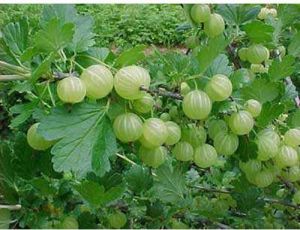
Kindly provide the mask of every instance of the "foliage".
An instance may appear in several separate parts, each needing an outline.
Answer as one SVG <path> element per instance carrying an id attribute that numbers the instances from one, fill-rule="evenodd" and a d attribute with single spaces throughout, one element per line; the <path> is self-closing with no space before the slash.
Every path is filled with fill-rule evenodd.
<path id="1" fill-rule="evenodd" d="M 211 12 L 220 14 L 226 24 L 226 29 L 219 36 L 209 37 L 205 34 L 201 24 L 195 24 L 189 14 L 191 5 L 185 5 L 182 10 L 189 22 L 190 33 L 199 38 L 199 43 L 186 54 L 172 51 L 162 53 L 153 46 L 153 54 L 147 54 L 145 45 L 138 45 L 116 54 L 103 46 L 112 42 L 125 48 L 125 40 L 133 44 L 143 43 L 176 44 L 185 36 L 179 32 L 172 36 L 181 18 L 175 16 L 173 10 L 164 16 L 160 11 L 181 6 L 139 6 L 139 11 L 127 6 L 55 5 L 45 5 L 41 11 L 41 17 L 26 18 L 22 17 L 12 23 L 7 14 L 0 38 L 0 127 L 1 131 L 0 154 L 0 185 L 1 203 L 11 212 L 0 212 L 1 224 L 10 224 L 10 228 L 116 228 L 299 228 L 300 207 L 297 202 L 300 189 L 299 136 L 300 118 L 299 107 L 295 103 L 298 97 L 297 87 L 293 84 L 300 76 L 298 44 L 300 15 L 298 5 L 267 6 L 278 11 L 278 16 L 269 14 L 263 19 L 256 18 L 262 6 L 256 5 L 211 5 Z M 80 75 L 91 66 L 98 64 L 116 76 L 123 76 L 119 82 L 118 88 L 128 89 L 132 100 L 127 100 L 114 89 L 105 97 L 92 98 L 87 95 L 77 103 L 64 103 L 57 94 L 57 84 L 64 79 L 76 79 L 81 82 Z M 249 47 L 258 41 L 270 51 L 270 57 L 261 63 L 266 71 L 262 72 L 253 72 L 247 58 L 243 62 L 238 55 L 238 49 Z M 197 158 L 180 161 L 173 152 L 173 145 L 161 144 L 168 136 L 180 134 L 183 141 L 197 154 Z M 37 128 L 35 135 L 51 143 L 51 148 L 41 151 L 32 148 L 26 138 L 27 131 L 34 123 Z M 206 117 L 190 119 L 182 108 L 182 101 L 186 101 L 193 111 L 207 111 Z M 136 101 L 151 98 L 152 110 L 143 114 L 134 108 Z M 117 116 L 126 112 L 135 113 L 135 122 L 126 118 L 123 126 L 113 124 Z M 245 105 L 249 99 L 255 100 L 262 109 L 254 115 Z M 119 141 L 115 134 L 118 128 L 135 133 Z M 65 92 L 70 98 L 79 91 L 74 81 Z M 93 77 L 95 86 L 104 79 L 100 72 L 89 72 Z M 115 32 L 123 26 L 127 30 L 126 38 Z M 221 136 L 229 134 L 234 138 L 234 145 Z M 290 167 L 282 167 L 282 149 L 287 149 L 283 161 Z M 224 140 L 216 152 L 214 148 L 216 140 Z M 278 52 L 280 45 L 286 47 L 287 55 Z M 143 29 L 149 26 L 158 26 L 151 33 Z M 39 6 L 23 6 L 20 8 L 38 10 Z M 89 89 L 82 83 L 79 88 L 82 93 Z M 217 74 L 218 82 L 225 80 L 226 84 L 213 84 Z M 132 76 L 123 69 L 131 65 Z M 288 130 L 293 130 L 290 140 L 286 141 Z M 164 121 L 170 119 L 174 126 L 166 126 Z M 203 96 L 210 86 L 210 96 Z M 134 141 L 123 143 L 130 137 L 134 137 Z M 95 13 L 101 8 L 105 14 Z M 229 148 L 227 155 L 221 150 Z M 99 20 L 105 24 L 98 27 Z M 127 15 L 136 15 L 134 20 Z M 157 38 L 157 31 L 163 31 Z M 280 150 L 281 158 L 276 157 Z M 126 11 L 125 17 L 121 12 Z M 171 16 L 170 21 L 165 18 Z"/>
<path id="2" fill-rule="evenodd" d="M 94 23 L 94 31 L 97 35 L 96 46 L 102 46 L 119 47 L 123 49 L 129 46 L 134 46 L 138 44 L 153 44 L 167 46 L 174 46 L 183 44 L 187 36 L 184 30 L 178 30 L 184 20 L 184 13 L 179 5 L 103 5 L 86 5 L 83 4 L 75 6 L 79 12 L 84 15 L 93 15 Z M 39 16 L 43 7 L 42 5 L 0 5 L 0 26 L 4 25 L 11 21 L 12 18 L 19 19 L 25 14 L 30 16 L 29 20 L 34 29 L 38 28 Z M 88 22 L 87 22 L 77 24 L 85 28 Z M 87 36 L 86 32 L 82 32 L 81 34 Z"/>

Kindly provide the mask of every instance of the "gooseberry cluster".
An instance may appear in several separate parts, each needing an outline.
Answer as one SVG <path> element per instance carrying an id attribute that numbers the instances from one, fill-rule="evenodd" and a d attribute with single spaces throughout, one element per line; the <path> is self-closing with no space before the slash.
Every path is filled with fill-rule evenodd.
<path id="1" fill-rule="evenodd" d="M 123 143 L 138 142 L 140 146 L 138 152 L 140 159 L 147 165 L 155 168 L 163 164 L 170 149 L 176 160 L 185 162 L 192 161 L 201 168 L 211 167 L 217 163 L 218 155 L 230 156 L 235 153 L 239 145 L 239 136 L 249 134 L 255 125 L 255 118 L 259 116 L 262 109 L 261 103 L 253 99 L 247 100 L 243 107 L 229 115 L 225 120 L 209 118 L 214 102 L 227 100 L 232 94 L 232 84 L 227 76 L 220 74 L 213 75 L 203 90 L 191 89 L 187 83 L 183 82 L 181 88 L 183 97 L 182 104 L 182 110 L 189 122 L 185 124 L 178 120 L 177 106 L 172 107 L 168 113 L 163 113 L 158 117 L 143 118 L 142 115 L 152 112 L 155 102 L 154 97 L 140 88 L 149 88 L 151 79 L 147 70 L 138 66 L 127 66 L 118 70 L 114 77 L 109 69 L 101 65 L 93 65 L 84 70 L 79 78 L 75 77 L 68 77 L 58 82 L 57 93 L 63 103 L 77 103 L 83 100 L 85 96 L 94 99 L 99 99 L 105 97 L 114 89 L 119 96 L 129 101 L 132 105 L 131 111 L 120 114 L 113 120 L 113 130 L 118 140 Z M 250 182 L 260 187 L 265 187 L 271 184 L 279 174 L 292 181 L 300 180 L 300 172 L 298 154 L 300 142 L 300 129 L 289 129 L 282 138 L 273 128 L 267 128 L 257 133 L 256 143 L 258 148 L 257 159 L 252 159 L 247 162 L 240 162 L 240 167 L 244 172 Z M 27 136 L 29 145 L 36 150 L 45 150 L 55 142 L 46 140 L 37 132 L 38 122 L 30 127 Z M 213 141 L 213 145 L 207 143 L 207 132 L 209 137 Z M 202 125 L 197 122 L 202 120 Z"/>
<path id="2" fill-rule="evenodd" d="M 204 23 L 204 31 L 208 37 L 215 37 L 223 33 L 223 32 L 225 28 L 225 23 L 222 16 L 219 14 L 215 13 L 211 13 L 211 11 L 208 5 L 203 4 L 199 5 L 200 4 L 196 4 L 194 5 L 193 5 L 190 11 L 190 15 L 193 22 L 197 24 Z"/>
<path id="3" fill-rule="evenodd" d="M 265 20 L 269 15 L 275 18 L 277 17 L 277 10 L 274 8 L 265 7 L 261 8 L 261 9 L 257 17 L 262 20 Z"/>
<path id="4" fill-rule="evenodd" d="M 186 162 L 194 162 L 198 167 L 206 168 L 216 165 L 221 154 L 225 158 L 234 154 L 239 146 L 240 136 L 247 135 L 252 131 L 256 136 L 255 142 L 257 146 L 257 157 L 246 162 L 239 161 L 239 167 L 245 174 L 249 182 L 261 188 L 269 186 L 280 177 L 285 178 L 292 182 L 300 180 L 300 164 L 299 160 L 300 130 L 295 128 L 287 130 L 283 137 L 272 125 L 257 133 L 254 131 L 255 121 L 262 111 L 262 105 L 256 99 L 250 99 L 241 106 L 237 105 L 236 109 L 221 119 L 210 116 L 214 104 L 226 100 L 233 100 L 231 96 L 233 87 L 229 78 L 223 74 L 216 74 L 210 78 L 203 89 L 192 89 L 187 82 L 182 82 L 180 86 L 181 105 L 172 106 L 168 111 L 155 116 L 152 112 L 157 102 L 156 102 L 150 89 L 151 78 L 149 73 L 145 68 L 133 65 L 118 69 L 114 75 L 109 68 L 103 65 L 92 65 L 82 71 L 80 77 L 70 76 L 59 81 L 57 85 L 57 95 L 62 102 L 72 104 L 82 102 L 86 96 L 92 100 L 106 98 L 114 90 L 118 96 L 125 100 L 130 105 L 125 112 L 117 115 L 113 122 L 113 130 L 116 137 L 123 144 L 135 142 L 138 146 L 138 156 L 145 165 L 156 168 L 163 164 L 170 152 L 176 160 Z M 208 5 L 193 5 L 190 11 L 191 19 L 197 24 L 203 23 L 205 33 L 210 37 L 219 36 L 224 30 L 225 26 L 223 18 L 218 14 L 212 13 Z M 253 44 L 246 48 L 242 48 L 238 51 L 238 55 L 241 60 L 251 63 L 250 69 L 255 73 L 263 73 L 268 71 L 267 63 L 270 55 L 268 48 L 260 44 Z M 30 146 L 37 150 L 45 150 L 52 146 L 55 142 L 44 139 L 37 131 L 39 123 L 30 126 L 27 135 L 27 139 Z M 296 192 L 294 199 L 295 203 L 300 203 L 300 192 Z M 279 55 L 285 55 L 285 47 L 278 47 Z M 180 107 L 185 117 L 180 120 L 178 111 Z M 115 227 L 121 227 L 127 222 L 125 218 Z M 110 217 L 112 223 L 117 214 Z M 275 13 L 269 13 L 276 17 Z M 198 38 L 194 37 L 193 42 Z"/>

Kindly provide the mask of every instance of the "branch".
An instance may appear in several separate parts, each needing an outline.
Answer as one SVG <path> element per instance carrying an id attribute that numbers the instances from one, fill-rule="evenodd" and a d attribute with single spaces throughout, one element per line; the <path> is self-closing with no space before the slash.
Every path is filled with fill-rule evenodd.
<path id="1" fill-rule="evenodd" d="M 20 73 L 21 75 L 24 74 L 28 74 L 29 72 L 29 70 L 27 69 L 25 69 L 21 67 L 14 65 L 8 63 L 3 61 L 0 61 L 0 68 L 7 69 L 5 70 L 11 71 L 16 73 Z"/>
<path id="2" fill-rule="evenodd" d="M 0 75 L 0 81 L 9 81 L 22 80 L 26 80 L 27 78 L 28 77 L 17 75 Z"/>
<path id="3" fill-rule="evenodd" d="M 233 62 L 235 69 L 240 69 L 241 67 L 241 65 L 238 58 L 235 54 L 234 49 L 235 51 L 235 43 L 233 42 L 230 44 L 229 44 L 227 48 L 226 47 L 227 51 L 232 58 L 233 60 Z"/>
<path id="4" fill-rule="evenodd" d="M 208 192 L 219 193 L 230 194 L 231 192 L 227 190 L 222 190 L 214 188 L 207 188 L 200 186 L 193 186 L 193 187 L 198 189 L 202 191 Z"/>
<path id="5" fill-rule="evenodd" d="M 293 184 L 289 181 L 280 176 L 277 176 L 278 179 L 283 182 L 285 186 L 293 192 L 295 192 L 296 189 L 295 188 Z"/>
<path id="6" fill-rule="evenodd" d="M 265 201 L 263 202 L 271 203 L 282 204 L 280 205 L 291 207 L 296 209 L 300 209 L 300 206 L 296 205 L 293 204 L 282 200 L 273 199 L 271 198 L 261 197 L 257 199 L 259 199 Z M 235 193 L 237 192 L 233 191 L 223 189 L 223 190 L 212 188 L 207 188 L 200 186 L 193 186 L 193 187 L 198 189 L 202 191 L 209 192 L 217 193 L 221 193 L 228 194 Z M 283 181 L 284 183 L 288 183 L 290 187 L 290 182 Z M 281 179 L 280 176 L 279 179 Z M 293 187 L 292 187 L 293 189 L 295 188 Z"/>
<path id="7" fill-rule="evenodd" d="M 17 210 L 20 210 L 21 209 L 21 205 L 19 204 L 15 205 L 0 205 L 0 209 Z"/>
<path id="8" fill-rule="evenodd" d="M 264 201 L 268 203 L 274 203 L 279 204 L 290 207 L 297 209 L 300 209 L 300 206 L 294 204 L 281 200 L 274 199 L 268 198 L 263 198 L 263 202 Z"/>
<path id="9" fill-rule="evenodd" d="M 140 89 L 142 91 L 144 91 L 152 95 L 156 95 L 168 97 L 178 100 L 183 100 L 183 96 L 179 95 L 181 94 L 170 92 L 171 91 L 167 91 L 164 89 L 159 88 L 157 89 L 153 89 L 151 90 L 143 86 L 141 86 Z"/>

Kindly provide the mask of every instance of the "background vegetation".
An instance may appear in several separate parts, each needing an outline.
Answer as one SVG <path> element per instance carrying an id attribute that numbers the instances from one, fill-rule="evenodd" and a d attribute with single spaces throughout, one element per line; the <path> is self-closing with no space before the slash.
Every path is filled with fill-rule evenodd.
<path id="1" fill-rule="evenodd" d="M 188 35 L 178 28 L 186 19 L 181 5 L 162 4 L 158 5 L 88 5 L 82 4 L 75 6 L 80 14 L 93 15 L 94 21 L 94 31 L 96 34 L 96 42 L 98 46 L 111 47 L 129 47 L 138 44 L 152 44 L 166 46 L 175 46 L 183 44 Z M 43 6 L 41 5 L 0 5 L 0 26 L 5 25 L 13 19 L 16 21 L 25 15 L 28 15 L 30 24 L 33 28 L 37 28 L 39 19 Z"/>

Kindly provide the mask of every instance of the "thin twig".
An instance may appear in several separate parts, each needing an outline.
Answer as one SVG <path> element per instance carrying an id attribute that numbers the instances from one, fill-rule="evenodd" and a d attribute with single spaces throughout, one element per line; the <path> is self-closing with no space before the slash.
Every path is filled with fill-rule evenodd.
<path id="1" fill-rule="evenodd" d="M 294 204 L 281 200 L 274 199 L 268 198 L 263 198 L 263 201 L 270 203 L 282 204 L 280 205 L 291 207 L 296 209 L 300 209 L 300 206 Z"/>
<path id="2" fill-rule="evenodd" d="M 180 94 L 168 91 L 167 91 L 164 89 L 159 88 L 157 89 L 149 89 L 143 86 L 141 86 L 140 89 L 141 90 L 146 92 L 152 95 L 156 95 L 168 97 L 178 100 L 183 100 L 183 96 L 180 95 Z"/>
<path id="3" fill-rule="evenodd" d="M 259 199 L 265 201 L 263 202 L 271 203 L 282 204 L 280 205 L 291 207 L 296 209 L 300 209 L 300 206 L 296 205 L 293 204 L 282 200 L 273 199 L 271 198 L 261 197 L 257 199 Z M 237 192 L 224 189 L 220 190 L 222 189 L 211 188 L 207 188 L 200 186 L 193 186 L 193 187 L 205 192 L 220 193 L 228 194 L 237 193 Z"/>
<path id="4" fill-rule="evenodd" d="M 207 188 L 200 186 L 193 186 L 193 187 L 198 189 L 202 191 L 209 192 L 219 193 L 230 194 L 231 192 L 227 190 L 222 190 L 214 188 Z"/>

